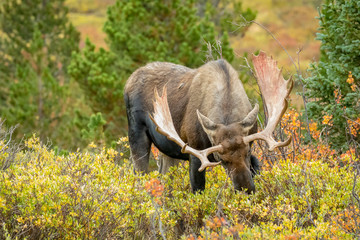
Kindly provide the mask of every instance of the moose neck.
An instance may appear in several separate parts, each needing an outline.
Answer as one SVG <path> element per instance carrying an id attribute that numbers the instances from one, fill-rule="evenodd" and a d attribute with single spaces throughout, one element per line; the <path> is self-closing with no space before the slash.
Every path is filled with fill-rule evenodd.
<path id="1" fill-rule="evenodd" d="M 225 125 L 242 120 L 250 112 L 252 108 L 242 84 L 239 79 L 236 71 L 229 63 L 224 60 L 216 60 L 208 63 L 198 69 L 197 74 L 193 80 L 193 83 L 190 92 L 191 99 L 190 104 L 198 105 L 197 109 L 213 121 L 217 123 L 221 123 Z"/>

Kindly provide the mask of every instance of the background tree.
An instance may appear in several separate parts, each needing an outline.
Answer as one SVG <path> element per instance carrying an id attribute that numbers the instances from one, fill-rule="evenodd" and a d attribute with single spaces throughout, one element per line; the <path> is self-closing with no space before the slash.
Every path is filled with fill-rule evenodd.
<path id="1" fill-rule="evenodd" d="M 43 140 L 50 139 L 55 144 L 65 147 L 70 146 L 78 141 L 77 137 L 73 130 L 68 130 L 74 126 L 72 120 L 74 116 L 74 100 L 70 100 L 71 96 L 68 88 L 74 89 L 74 85 L 69 80 L 67 69 L 72 51 L 78 51 L 79 34 L 69 21 L 67 17 L 67 9 L 64 4 L 64 0 L 45 0 L 19 1 L 5 0 L 2 4 L 0 10 L 0 73 L 1 117 L 6 119 L 9 125 L 21 124 L 17 130 L 17 136 L 21 137 L 25 134 L 32 134 L 35 130 Z"/>
<path id="2" fill-rule="evenodd" d="M 332 147 L 344 150 L 349 148 L 348 140 L 352 140 L 356 144 L 360 143 L 359 132 L 360 126 L 356 121 L 360 114 L 360 95 L 359 91 L 360 75 L 360 38 L 360 29 L 359 25 L 360 19 L 360 12 L 359 1 L 355 0 L 340 1 L 326 0 L 321 10 L 320 17 L 320 30 L 316 38 L 322 42 L 321 49 L 321 58 L 319 62 L 312 65 L 310 71 L 312 76 L 304 80 L 308 89 L 307 96 L 312 101 L 308 103 L 308 109 L 311 118 L 317 121 L 321 129 L 324 129 L 323 133 L 328 135 Z"/>
<path id="3" fill-rule="evenodd" d="M 97 52 L 94 45 L 88 40 L 82 53 L 75 53 L 70 67 L 70 71 L 75 80 L 80 84 L 94 113 L 101 112 L 107 123 L 105 127 L 105 133 L 109 141 L 114 140 L 120 135 L 126 133 L 126 122 L 123 103 L 123 87 L 130 74 L 137 68 L 153 61 L 168 61 L 185 65 L 189 67 L 198 67 L 206 61 L 207 42 L 214 46 L 218 35 L 222 44 L 222 56 L 216 52 L 217 57 L 223 57 L 231 62 L 234 57 L 229 41 L 228 33 L 219 31 L 211 20 L 211 12 L 207 11 L 200 17 L 195 1 L 187 0 L 163 1 L 165 0 L 147 1 L 132 0 L 128 1 L 118 1 L 108 9 L 104 30 L 107 35 L 108 51 L 101 49 Z"/>

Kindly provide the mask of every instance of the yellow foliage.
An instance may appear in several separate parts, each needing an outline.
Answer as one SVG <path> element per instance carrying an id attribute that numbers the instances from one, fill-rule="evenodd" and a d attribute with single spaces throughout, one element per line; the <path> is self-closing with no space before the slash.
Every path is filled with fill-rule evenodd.
<path id="1" fill-rule="evenodd" d="M 110 239 L 161 238 L 161 234 L 169 239 L 311 239 L 315 236 L 322 238 L 353 239 L 354 231 L 360 229 L 355 225 L 359 220 L 359 207 L 353 203 L 352 193 L 353 185 L 356 193 L 360 191 L 360 182 L 354 184 L 352 168 L 338 167 L 345 162 L 349 166 L 355 159 L 354 150 L 337 157 L 325 146 L 295 150 L 295 158 L 290 157 L 280 160 L 274 165 L 265 169 L 255 179 L 257 190 L 254 194 L 248 195 L 242 192 L 234 192 L 231 181 L 227 177 L 223 168 L 217 167 L 207 171 L 206 190 L 201 194 L 191 194 L 187 163 L 177 168 L 172 168 L 169 174 L 161 175 L 156 171 L 143 175 L 135 175 L 128 160 L 117 150 L 111 148 L 89 149 L 90 152 L 73 152 L 65 156 L 60 156 L 42 144 L 37 137 L 33 137 L 25 141 L 26 149 L 16 155 L 17 163 L 0 173 L 0 220 L 12 236 L 30 237 L 26 233 L 38 234 L 46 238 L 53 236 L 62 239 Z M 296 119 L 289 115 L 285 122 L 294 125 L 294 132 L 299 127 Z M 127 139 L 119 139 L 117 146 L 126 151 L 128 144 Z M 319 131 L 314 127 L 311 131 Z M 0 147 L 5 145 L 0 141 Z"/>

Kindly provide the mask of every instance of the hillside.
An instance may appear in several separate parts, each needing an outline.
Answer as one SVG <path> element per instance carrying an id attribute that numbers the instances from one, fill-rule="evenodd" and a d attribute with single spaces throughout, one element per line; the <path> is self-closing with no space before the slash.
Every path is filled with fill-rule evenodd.
<path id="1" fill-rule="evenodd" d="M 72 22 L 75 26 L 81 33 L 81 40 L 80 47 L 84 46 L 85 41 L 87 37 L 98 47 L 106 48 L 107 46 L 105 40 L 106 35 L 102 30 L 103 25 L 106 20 L 106 15 L 107 7 L 115 3 L 115 0 L 94 0 L 96 1 L 84 0 L 79 1 L 73 0 L 67 0 L 66 3 L 70 10 L 69 17 Z"/>
<path id="2" fill-rule="evenodd" d="M 300 65 L 304 70 L 310 62 L 319 58 L 319 52 L 320 42 L 315 40 L 315 34 L 318 27 L 318 20 L 315 19 L 318 14 L 314 0 L 307 4 L 307 1 L 292 1 L 268 0 L 264 1 L 254 0 L 244 0 L 244 6 L 256 9 L 258 13 L 256 21 L 266 27 L 279 41 L 288 51 L 291 56 L 297 61 L 297 51 L 302 48 L 300 55 Z M 276 56 L 281 66 L 291 66 L 291 62 L 288 57 L 278 44 L 264 29 L 257 25 L 253 24 L 249 29 L 244 38 L 240 41 L 234 41 L 233 44 L 235 51 L 238 51 L 240 55 L 244 52 L 254 52 L 260 48 Z M 294 71 L 293 65 L 288 71 Z"/>

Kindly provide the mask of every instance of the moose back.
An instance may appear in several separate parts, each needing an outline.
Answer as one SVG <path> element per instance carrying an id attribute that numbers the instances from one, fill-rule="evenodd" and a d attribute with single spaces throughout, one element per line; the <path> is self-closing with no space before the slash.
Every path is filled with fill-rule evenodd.
<path id="1" fill-rule="evenodd" d="M 268 124 L 262 132 L 257 132 L 257 116 L 259 108 L 257 104 L 252 107 L 236 71 L 228 62 L 223 59 L 209 62 L 196 69 L 192 69 L 171 63 L 161 62 L 154 62 L 138 69 L 131 75 L 126 84 L 124 94 L 127 111 L 131 156 L 136 172 L 148 172 L 150 148 L 152 143 L 163 153 L 172 158 L 190 160 L 189 171 L 191 184 L 193 191 L 203 190 L 205 186 L 205 168 L 221 164 L 231 179 L 236 190 L 246 189 L 248 193 L 255 191 L 253 175 L 260 168 L 256 157 L 251 155 L 251 145 L 253 141 L 258 139 L 267 141 L 270 150 L 290 143 L 290 139 L 284 142 L 276 142 L 272 137 L 272 133 L 287 108 L 287 99 L 292 87 L 292 81 L 285 81 L 274 60 L 262 52 L 257 56 L 253 56 L 253 62 L 258 82 L 268 113 Z M 160 90 L 162 97 L 158 94 Z"/>

